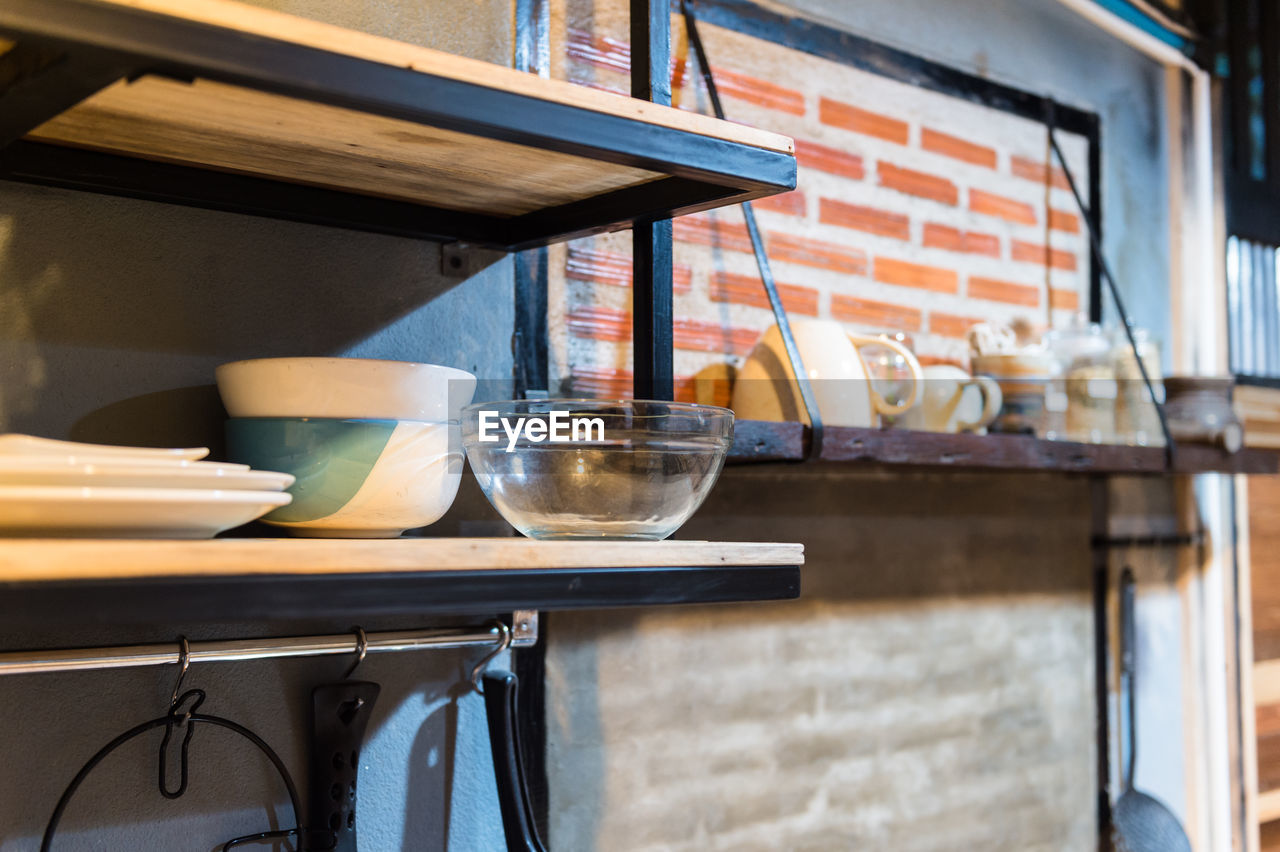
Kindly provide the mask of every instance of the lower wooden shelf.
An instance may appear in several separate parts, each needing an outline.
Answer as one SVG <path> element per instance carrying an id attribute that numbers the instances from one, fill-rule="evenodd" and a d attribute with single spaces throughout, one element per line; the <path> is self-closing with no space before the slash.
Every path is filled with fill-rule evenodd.
<path id="1" fill-rule="evenodd" d="M 542 542 L 519 538 L 407 538 L 391 540 L 227 539 L 196 541 L 17 539 L 0 541 L 0 621 L 15 630 L 70 625 L 114 625 L 292 618 L 345 618 L 493 614 L 520 609 L 552 610 L 790 599 L 799 596 L 803 545 L 772 543 L 573 541 Z"/>
<path id="2" fill-rule="evenodd" d="M 860 463 L 864 465 L 982 471 L 1009 471 L 1152 475 L 1169 474 L 1164 448 L 1074 443 L 1017 435 L 946 434 L 896 429 L 826 427 L 820 462 Z M 809 427 L 797 422 L 781 423 L 745 420 L 735 423 L 735 438 L 728 463 L 747 463 L 802 460 L 809 443 Z M 1232 455 L 1212 446 L 1180 444 L 1175 457 L 1174 473 L 1216 472 L 1254 474 L 1280 473 L 1280 452 L 1249 447 Z"/>

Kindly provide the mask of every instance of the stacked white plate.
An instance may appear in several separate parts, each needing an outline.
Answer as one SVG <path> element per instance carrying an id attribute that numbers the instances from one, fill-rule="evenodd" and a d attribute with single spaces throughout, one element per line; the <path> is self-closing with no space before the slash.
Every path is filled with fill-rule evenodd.
<path id="1" fill-rule="evenodd" d="M 206 538 L 253 520 L 292 500 L 284 490 L 295 481 L 291 474 L 252 470 L 247 465 L 204 461 L 207 448 L 158 449 L 75 443 L 14 434 L 0 435 L 0 535 L 19 536 L 145 538 Z"/>

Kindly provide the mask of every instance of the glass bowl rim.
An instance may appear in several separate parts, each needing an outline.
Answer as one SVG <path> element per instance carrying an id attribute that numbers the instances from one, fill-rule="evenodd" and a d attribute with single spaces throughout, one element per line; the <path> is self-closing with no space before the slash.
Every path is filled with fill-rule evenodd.
<path id="1" fill-rule="evenodd" d="M 503 400 L 478 403 L 474 402 L 462 407 L 461 412 L 465 414 L 491 406 L 514 406 L 538 404 L 562 404 L 592 406 L 606 406 L 659 405 L 673 407 L 678 410 L 669 413 L 729 415 L 736 418 L 733 409 L 724 407 L 699 403 L 650 399 L 601 399 L 570 397 L 552 397 L 543 399 Z"/>

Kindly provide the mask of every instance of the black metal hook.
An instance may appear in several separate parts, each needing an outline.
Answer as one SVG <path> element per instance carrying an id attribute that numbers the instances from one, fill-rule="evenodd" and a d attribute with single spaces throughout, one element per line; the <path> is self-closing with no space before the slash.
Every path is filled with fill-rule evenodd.
<path id="1" fill-rule="evenodd" d="M 206 695 L 204 691 L 199 689 L 192 689 L 182 694 L 171 707 L 165 718 L 165 731 L 160 748 L 158 764 L 158 787 L 161 794 L 167 799 L 177 799 L 184 795 L 188 787 L 189 773 L 189 747 L 195 731 L 194 713 L 205 700 Z M 176 791 L 168 789 L 167 784 L 169 747 L 175 726 L 186 726 L 180 749 L 180 782 Z M 191 699 L 190 707 L 183 713 L 178 712 Z"/>
<path id="2" fill-rule="evenodd" d="M 173 689 L 169 706 L 171 713 L 178 703 L 181 687 L 190 667 L 190 645 L 186 636 L 179 636 L 179 661 L 180 669 L 177 680 Z"/>
<path id="3" fill-rule="evenodd" d="M 352 629 L 356 636 L 356 659 L 347 670 L 343 677 L 344 680 L 349 680 L 358 668 L 363 662 L 367 654 L 368 648 L 368 641 L 366 633 L 359 625 Z"/>
<path id="4" fill-rule="evenodd" d="M 499 655 L 510 647 L 513 637 L 511 628 L 504 622 L 496 619 L 493 623 L 493 628 L 500 632 L 497 645 L 476 663 L 471 672 L 470 681 L 473 688 L 476 692 L 483 694 L 481 679 L 488 664 Z"/>

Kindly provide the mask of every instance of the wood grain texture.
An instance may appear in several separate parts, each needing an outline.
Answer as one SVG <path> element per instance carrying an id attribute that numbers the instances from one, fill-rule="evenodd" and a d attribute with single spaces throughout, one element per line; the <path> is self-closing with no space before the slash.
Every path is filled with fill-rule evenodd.
<path id="1" fill-rule="evenodd" d="M 1161 448 L 1084 444 L 1042 440 L 1030 436 L 949 434 L 893 429 L 826 427 L 821 461 L 947 469 L 1136 474 L 1164 474 L 1166 456 Z M 735 425 L 735 441 L 729 457 L 731 463 L 801 460 L 808 445 L 808 428 L 798 423 L 771 423 L 759 421 L 738 421 Z M 1210 446 L 1180 445 L 1175 470 L 1182 473 L 1220 471 L 1243 473 L 1274 473 L 1280 469 L 1280 454 L 1257 449 L 1228 454 Z"/>
<path id="2" fill-rule="evenodd" d="M 133 83 L 119 82 L 27 135 L 33 140 L 119 153 L 172 163 L 196 165 L 483 214 L 513 216 L 661 178 L 659 173 L 568 155 L 200 80 L 191 85 L 154 76 Z"/>
<path id="3" fill-rule="evenodd" d="M 544 100 L 553 101 L 767 149 L 786 152 L 795 150 L 792 141 L 785 136 L 684 111 L 556 80 L 542 78 L 497 65 L 228 0 L 100 0 L 104 3 L 197 21 L 206 24 L 311 47 L 430 74 L 519 93 Z"/>
<path id="4" fill-rule="evenodd" d="M 1244 424 L 1246 445 L 1255 447 L 1280 448 L 1280 389 L 1240 385 L 1235 388 L 1234 395 L 1235 406 Z"/>
<path id="5" fill-rule="evenodd" d="M 1257 811 L 1259 823 L 1265 823 L 1280 820 L 1280 790 L 1272 790 L 1259 795 L 1257 802 Z M 1278 843 L 1276 848 L 1280 848 Z"/>
<path id="6" fill-rule="evenodd" d="M 1254 685 L 1258 706 L 1280 702 L 1280 477 L 1250 477 L 1248 490 L 1252 616 L 1254 636 L 1254 655 L 1256 669 Z M 1268 698 L 1263 690 L 1271 689 L 1272 678 L 1276 685 Z M 1263 673 L 1264 682 L 1259 681 L 1257 672 Z"/>
<path id="7" fill-rule="evenodd" d="M 804 545 L 780 543 L 729 543 L 698 541 L 633 542 L 541 541 L 518 538 L 407 538 L 388 540 L 228 539 L 197 541 L 89 540 L 42 539 L 0 541 L 0 582 L 7 583 L 101 579 L 127 579 L 200 576 L 301 575 L 438 572 L 516 569 L 565 569 L 643 567 L 802 565 Z"/>

